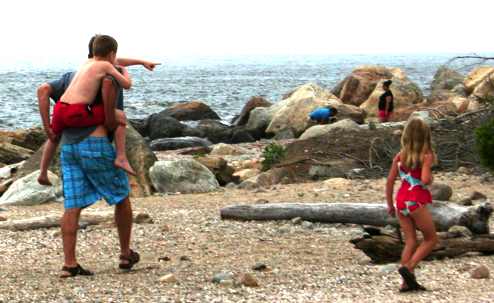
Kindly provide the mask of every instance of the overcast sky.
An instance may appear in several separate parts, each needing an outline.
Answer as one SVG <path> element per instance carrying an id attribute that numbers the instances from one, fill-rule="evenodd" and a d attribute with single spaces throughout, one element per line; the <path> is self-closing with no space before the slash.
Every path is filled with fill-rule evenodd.
<path id="1" fill-rule="evenodd" d="M 298 0 L 271 1 L 267 0 L 194 0 L 158 1 L 145 0 L 131 1 L 88 0 L 84 1 L 56 0 L 35 1 L 11 0 L 2 2 L 0 13 L 1 44 L 0 51 L 0 63 L 27 60 L 50 62 L 78 58 L 84 59 L 87 53 L 87 41 L 95 32 L 113 35 L 119 41 L 119 55 L 162 59 L 168 56 L 186 55 L 190 56 L 258 54 L 346 54 L 441 52 L 492 52 L 494 43 L 492 34 L 493 23 L 494 1 L 471 0 L 467 1 L 401 0 L 340 0 L 336 1 Z"/>

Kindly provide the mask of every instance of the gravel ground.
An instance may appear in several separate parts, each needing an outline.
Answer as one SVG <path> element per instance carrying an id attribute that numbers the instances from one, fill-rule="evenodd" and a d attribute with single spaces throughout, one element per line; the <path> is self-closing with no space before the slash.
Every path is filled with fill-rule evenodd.
<path id="1" fill-rule="evenodd" d="M 59 228 L 20 232 L 0 230 L 0 302 L 494 302 L 494 289 L 491 279 L 476 280 L 469 277 L 472 269 L 482 264 L 494 270 L 494 256 L 471 256 L 423 263 L 417 271 L 418 279 L 430 289 L 426 292 L 401 295 L 398 291 L 400 280 L 395 265 L 373 265 L 363 253 L 352 247 L 348 240 L 361 231 L 358 226 L 338 224 L 316 224 L 294 225 L 290 222 L 245 222 L 223 221 L 219 220 L 219 208 L 236 203 L 254 203 L 260 199 L 276 202 L 314 202 L 323 201 L 356 202 L 380 201 L 384 199 L 384 180 L 353 180 L 350 188 L 343 190 L 328 190 L 322 182 L 277 186 L 268 190 L 249 191 L 233 189 L 207 194 L 158 196 L 133 200 L 134 208 L 149 213 L 155 222 L 151 224 L 135 224 L 133 232 L 133 247 L 141 253 L 142 260 L 131 273 L 121 273 L 117 268 L 119 251 L 116 232 L 111 223 L 88 227 L 80 231 L 78 241 L 79 263 L 97 273 L 92 277 L 80 277 L 62 280 L 57 277 L 62 264 L 62 249 Z M 454 188 L 453 200 L 461 200 L 475 190 L 482 192 L 490 199 L 494 198 L 493 183 L 481 183 L 480 177 L 454 173 L 444 173 L 436 176 L 436 181 L 446 181 Z M 61 204 L 51 203 L 42 206 L 10 208 L 0 214 L 9 220 L 62 212 Z M 250 274 L 259 282 L 259 287 L 245 287 L 228 281 L 217 284 L 211 282 L 214 275 L 222 272 L 231 273 L 235 281 L 244 273 Z M 161 282 L 160 278 L 172 273 L 178 281 L 174 283 Z M 251 268 L 257 263 L 264 263 L 269 269 L 257 272 Z M 108 209 L 103 202 L 92 207 Z"/>

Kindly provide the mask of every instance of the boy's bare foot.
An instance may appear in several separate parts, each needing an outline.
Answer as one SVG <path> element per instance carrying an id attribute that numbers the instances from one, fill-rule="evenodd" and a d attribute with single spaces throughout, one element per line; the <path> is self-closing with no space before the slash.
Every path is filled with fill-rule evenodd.
<path id="1" fill-rule="evenodd" d="M 132 176 L 135 176 L 136 174 L 136 173 L 132 168 L 130 165 L 130 164 L 127 159 L 123 158 L 116 158 L 114 164 L 117 167 L 122 169 Z"/>
<path id="2" fill-rule="evenodd" d="M 52 186 L 52 184 L 49 180 L 48 176 L 46 175 L 41 174 L 38 178 L 37 180 L 39 184 L 46 186 Z"/>

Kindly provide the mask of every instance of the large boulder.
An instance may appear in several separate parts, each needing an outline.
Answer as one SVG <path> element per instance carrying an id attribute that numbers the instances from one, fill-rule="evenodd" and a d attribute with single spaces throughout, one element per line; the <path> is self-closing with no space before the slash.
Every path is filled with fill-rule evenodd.
<path id="1" fill-rule="evenodd" d="M 149 147 L 147 143 L 141 135 L 130 125 L 128 125 L 126 131 L 126 153 L 130 164 L 136 173 L 136 176 L 129 176 L 129 184 L 131 188 L 130 196 L 135 198 L 138 197 L 145 197 L 151 195 L 153 192 L 152 184 L 149 175 L 149 170 L 157 160 L 156 156 Z"/>
<path id="2" fill-rule="evenodd" d="M 43 129 L 39 127 L 35 128 L 12 131 L 0 131 L 0 142 L 6 142 L 34 151 L 40 148 L 42 144 L 46 141 L 47 137 Z"/>
<path id="3" fill-rule="evenodd" d="M 334 107 L 337 111 L 336 119 L 339 120 L 350 119 L 354 121 L 359 124 L 363 124 L 367 115 L 366 111 L 356 106 L 348 104 L 345 104 L 336 99 L 328 100 L 328 105 Z"/>
<path id="4" fill-rule="evenodd" d="M 178 192 L 183 193 L 197 193 L 210 192 L 215 190 L 220 186 L 214 175 L 207 167 L 192 159 L 180 159 L 176 160 L 157 161 L 150 169 L 150 177 L 155 188 L 158 192 L 167 193 L 174 193 Z"/>
<path id="5" fill-rule="evenodd" d="M 210 156 L 206 156 L 202 157 L 196 157 L 195 160 L 208 168 L 212 172 L 213 172 L 216 178 L 221 186 L 225 186 L 227 184 L 232 182 L 237 183 L 239 182 L 239 178 L 234 176 L 234 169 L 228 165 L 227 161 L 220 157 Z"/>
<path id="6" fill-rule="evenodd" d="M 245 128 L 252 133 L 256 133 L 258 137 L 265 137 L 265 132 L 271 120 L 272 116 L 270 109 L 262 107 L 254 108 L 250 113 L 249 118 Z"/>
<path id="7" fill-rule="evenodd" d="M 337 129 L 343 129 L 345 130 L 349 129 L 354 130 L 360 130 L 359 125 L 352 120 L 348 119 L 343 119 L 345 120 L 338 121 L 332 124 L 322 125 L 316 125 L 311 127 L 304 132 L 300 137 L 300 139 L 306 139 L 319 136 L 326 135 Z"/>
<path id="8" fill-rule="evenodd" d="M 434 94 L 443 90 L 450 91 L 454 89 L 458 84 L 462 84 L 465 77 L 458 72 L 445 66 L 441 66 L 436 72 L 431 83 L 431 93 Z"/>
<path id="9" fill-rule="evenodd" d="M 397 78 L 392 78 L 393 82 L 390 88 L 394 96 L 394 110 L 395 110 L 423 102 L 424 98 L 422 93 L 419 87 L 414 83 L 406 78 L 399 79 Z M 382 85 L 385 80 L 381 80 L 377 85 L 372 93 L 366 101 L 360 105 L 360 108 L 365 110 L 368 116 L 374 117 L 377 116 L 378 108 L 379 98 L 384 92 Z"/>
<path id="10" fill-rule="evenodd" d="M 493 72 L 485 76 L 483 80 L 475 87 L 470 97 L 472 97 L 475 99 L 479 100 L 490 99 L 494 98 L 494 70 L 493 68 Z"/>
<path id="11" fill-rule="evenodd" d="M 450 98 L 449 101 L 450 102 L 455 106 L 458 113 L 463 113 L 467 111 L 469 106 L 470 100 L 471 99 L 459 96 L 455 96 Z"/>
<path id="12" fill-rule="evenodd" d="M 337 99 L 332 93 L 314 84 L 307 84 L 299 87 L 291 93 L 290 93 L 288 98 L 277 103 L 269 108 L 270 111 L 274 113 L 266 132 L 269 133 L 275 134 L 287 128 L 291 128 L 295 133 L 296 136 L 300 135 L 309 125 L 308 116 L 315 108 L 326 106 L 329 99 Z"/>
<path id="13" fill-rule="evenodd" d="M 153 140 L 150 144 L 151 149 L 154 151 L 169 150 L 173 150 L 185 148 L 198 147 L 207 147 L 213 144 L 208 140 L 203 138 L 195 137 L 179 137 L 177 138 L 164 138 Z"/>
<path id="14" fill-rule="evenodd" d="M 164 111 L 161 112 L 150 116 L 149 115 L 147 124 L 148 126 L 148 135 L 150 139 L 155 140 L 153 139 L 166 138 L 179 137 L 183 136 L 183 132 L 187 127 L 175 118 L 171 117 Z"/>
<path id="15" fill-rule="evenodd" d="M 29 158 L 33 154 L 32 150 L 22 147 L 6 142 L 0 142 L 0 162 L 6 164 L 12 164 L 20 162 Z"/>
<path id="16" fill-rule="evenodd" d="M 255 96 L 257 97 L 252 97 L 244 106 L 241 111 L 238 117 L 234 120 L 233 124 L 239 126 L 245 125 L 249 120 L 250 114 L 251 111 L 256 108 L 261 107 L 271 107 L 269 106 L 273 105 L 264 98 L 259 96 Z"/>
<path id="17" fill-rule="evenodd" d="M 196 121 L 206 119 L 220 119 L 217 113 L 212 110 L 209 106 L 204 103 L 200 101 L 189 101 L 191 102 L 178 103 L 170 107 L 162 112 L 180 121 Z"/>
<path id="18" fill-rule="evenodd" d="M 40 185 L 37 180 L 40 171 L 36 171 L 14 182 L 0 198 L 0 205 L 22 205 L 27 206 L 32 205 L 36 205 L 55 200 L 62 195 L 62 192 L 59 178 L 53 173 L 49 172 L 48 176 L 53 186 L 46 186 Z"/>
<path id="19" fill-rule="evenodd" d="M 491 75 L 494 71 L 494 67 L 490 66 L 482 66 L 474 69 L 466 76 L 463 83 L 468 94 L 472 93 L 477 86 L 482 82 L 484 81 L 487 76 Z"/>
<path id="20" fill-rule="evenodd" d="M 430 104 L 426 103 L 413 104 L 405 107 L 401 107 L 396 109 L 393 113 L 390 120 L 391 121 L 395 122 L 408 120 L 410 116 L 413 112 L 427 110 L 434 110 L 442 113 L 447 115 L 454 116 L 457 114 L 457 108 L 453 103 L 448 100 L 444 101 L 437 101 Z"/>
<path id="21" fill-rule="evenodd" d="M 187 128 L 184 132 L 184 136 L 192 136 L 206 138 L 214 143 L 225 142 L 229 142 L 231 138 L 232 134 L 232 130 L 229 126 L 224 124 L 219 121 L 210 119 L 206 119 L 200 121 L 195 128 Z"/>
<path id="22" fill-rule="evenodd" d="M 358 67 L 352 71 L 352 73 L 348 76 L 334 88 L 332 92 L 344 103 L 359 106 L 368 99 L 379 83 L 383 80 L 394 78 L 399 79 L 405 78 L 403 71 L 397 68 L 389 68 L 382 66 L 367 65 Z"/>

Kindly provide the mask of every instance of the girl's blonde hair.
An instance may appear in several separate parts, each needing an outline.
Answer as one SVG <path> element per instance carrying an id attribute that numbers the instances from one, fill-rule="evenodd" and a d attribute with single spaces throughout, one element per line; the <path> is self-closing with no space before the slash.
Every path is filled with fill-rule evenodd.
<path id="1" fill-rule="evenodd" d="M 400 160 L 408 169 L 414 169 L 421 166 L 423 157 L 427 153 L 432 153 L 435 160 L 436 158 L 432 145 L 432 136 L 430 127 L 420 118 L 412 118 L 407 124 L 401 138 L 401 143 Z"/>

